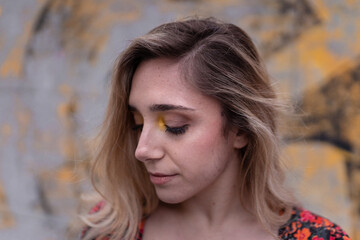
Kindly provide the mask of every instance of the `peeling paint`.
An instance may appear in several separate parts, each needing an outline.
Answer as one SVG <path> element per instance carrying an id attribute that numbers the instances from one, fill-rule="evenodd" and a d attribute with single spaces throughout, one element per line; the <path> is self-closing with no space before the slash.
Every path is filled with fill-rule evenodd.
<path id="1" fill-rule="evenodd" d="M 356 34 L 357 32 L 356 37 L 356 44 L 353 45 L 355 45 L 355 49 L 353 49 L 357 52 L 360 52 L 360 44 L 358 44 L 360 41 L 360 20 L 357 20 L 356 23 Z"/>
<path id="2" fill-rule="evenodd" d="M 43 131 L 35 128 L 34 131 L 34 139 L 32 142 L 32 148 L 39 151 L 44 152 L 56 152 L 57 149 L 56 146 L 54 137 L 50 131 Z"/>
<path id="3" fill-rule="evenodd" d="M 15 226 L 15 219 L 7 203 L 7 201 L 4 189 L 1 182 L 0 183 L 0 229 L 7 229 Z"/>
<path id="4" fill-rule="evenodd" d="M 319 16 L 322 20 L 327 21 L 329 20 L 331 16 L 329 8 L 327 6 L 326 2 L 323 0 L 320 0 L 316 1 L 312 1 L 313 6 L 314 5 L 317 12 Z"/>
<path id="5" fill-rule="evenodd" d="M 356 0 L 346 0 L 346 3 L 351 6 L 352 4 L 353 6 L 356 2 Z"/>
<path id="6" fill-rule="evenodd" d="M 19 100 L 14 105 L 15 123 L 0 122 L 0 147 L 14 139 L 17 144 L 16 151 L 23 152 L 30 149 L 29 154 L 34 153 L 29 159 L 48 153 L 59 159 L 48 169 L 35 170 L 37 202 L 36 209 L 54 219 L 64 212 L 74 213 L 74 206 L 81 192 L 79 182 L 86 177 L 92 147 L 87 148 L 79 135 L 78 112 L 90 95 L 75 83 L 62 84 L 62 79 L 77 80 L 97 68 L 104 72 L 108 71 L 104 63 L 98 63 L 100 54 L 106 53 L 109 42 L 118 41 L 118 33 L 113 28 L 125 30 L 134 24 L 142 31 L 150 30 L 141 27 L 169 18 L 175 19 L 194 14 L 201 16 L 213 15 L 235 23 L 247 30 L 256 41 L 262 54 L 271 65 L 271 72 L 282 77 L 278 88 L 287 91 L 300 109 L 298 119 L 291 120 L 288 128 L 293 127 L 293 131 L 284 135 L 288 145 L 285 151 L 288 156 L 290 169 L 298 178 L 294 188 L 299 190 L 306 202 L 347 229 L 354 240 L 360 240 L 360 201 L 360 83 L 360 18 L 355 13 L 360 7 L 358 2 L 353 0 L 339 1 L 294 1 L 284 0 L 274 1 L 202 0 L 158 0 L 151 2 L 139 0 L 65 0 L 36 0 L 36 9 L 41 8 L 36 17 L 28 18 L 23 31 L 15 37 L 14 43 L 9 43 L 6 35 L 0 36 L 1 59 L 5 59 L 0 64 L 0 77 L 15 77 L 28 81 L 23 72 L 24 64 L 46 61 L 66 58 L 66 66 L 50 89 L 55 89 L 58 96 L 48 101 L 57 101 L 56 107 L 46 112 L 55 116 L 59 123 L 47 129 L 36 129 L 38 116 L 32 116 L 39 113 Z M 6 196 L 0 182 L 0 228 L 9 228 L 16 223 L 6 202 Z M 28 100 L 29 89 L 38 87 L 29 81 L 23 85 L 20 81 L 14 85 L 18 94 L 25 92 L 26 97 L 21 96 L 22 101 Z M 153 22 L 144 24 L 152 14 L 158 14 Z M 0 4 L 1 21 L 7 13 Z M 41 66 L 34 77 L 43 77 Z M 44 39 L 52 46 L 41 46 Z M 72 207 L 64 206 L 71 201 Z"/>
<path id="7" fill-rule="evenodd" d="M 18 133 L 17 146 L 19 151 L 23 153 L 24 153 L 26 149 L 25 138 L 26 137 L 30 127 L 31 121 L 31 113 L 29 109 L 25 108 L 22 108 L 18 110 L 17 109 L 16 116 L 19 132 Z"/>
<path id="8" fill-rule="evenodd" d="M 64 166 L 57 170 L 56 177 L 59 181 L 64 182 L 72 183 L 80 181 L 79 180 L 79 176 L 75 169 L 74 170 L 74 166 Z"/>
<path id="9" fill-rule="evenodd" d="M 350 199 L 348 194 L 346 170 L 345 167 L 346 154 L 344 157 L 343 151 L 336 148 L 328 144 L 311 142 L 299 143 L 287 145 L 285 153 L 288 157 L 288 163 L 289 175 L 294 176 L 295 181 L 291 186 L 296 186 L 295 190 L 298 196 L 307 206 L 320 208 L 324 209 L 332 209 L 327 213 L 327 217 L 332 218 L 343 216 L 342 227 L 351 234 L 352 231 L 350 218 L 345 216 L 350 216 L 351 210 Z M 325 202 L 323 196 L 327 196 Z"/>
<path id="10" fill-rule="evenodd" d="M 58 91 L 61 95 L 66 96 L 68 96 L 72 94 L 73 93 L 73 89 L 67 84 L 62 84 L 58 86 Z"/>
<path id="11" fill-rule="evenodd" d="M 31 29 L 31 23 L 26 23 L 22 32 L 22 33 L 16 41 L 14 45 L 6 58 L 2 64 L 0 68 L 0 76 L 5 78 L 6 77 L 19 77 L 23 74 L 23 70 L 25 47 L 30 37 Z"/>
<path id="12" fill-rule="evenodd" d="M 72 60 L 80 60 L 87 59 L 90 63 L 95 64 L 98 56 L 104 49 L 109 38 L 109 34 L 112 27 L 115 23 L 133 21 L 139 19 L 141 15 L 141 4 L 133 1 L 125 3 L 112 0 L 96 1 L 98 0 L 70 0 L 66 1 L 58 0 L 53 0 L 50 5 L 45 5 L 36 22 L 41 23 L 37 29 L 39 31 L 45 26 L 48 20 L 47 16 L 52 15 L 57 16 L 63 20 L 57 28 L 59 28 L 59 36 L 61 39 L 62 46 L 71 57 Z"/>
<path id="13" fill-rule="evenodd" d="M 340 66 L 345 67 L 346 65 L 350 65 L 352 61 L 346 56 L 341 57 L 334 54 L 327 48 L 327 42 L 335 36 L 331 33 L 327 32 L 324 28 L 320 27 L 315 27 L 304 34 L 297 42 L 295 46 L 297 51 L 299 64 L 302 66 L 305 71 L 305 79 L 308 83 L 308 85 L 316 85 L 319 80 L 315 81 L 313 80 L 323 77 L 323 78 L 330 75 L 335 74 L 337 70 L 341 69 Z M 320 75 L 312 75 L 318 71 L 320 71 Z"/>
<path id="14" fill-rule="evenodd" d="M 7 143 L 8 140 L 12 132 L 12 129 L 10 125 L 6 123 L 4 124 L 2 124 L 1 129 L 1 135 L 0 142 L 0 146 L 6 143 Z"/>
<path id="15" fill-rule="evenodd" d="M 62 154 L 65 158 L 67 160 L 74 160 L 75 157 L 77 152 L 76 140 L 71 137 L 65 137 L 61 140 L 60 145 L 60 149 Z"/>
<path id="16" fill-rule="evenodd" d="M 1 35 L 0 37 L 0 51 L 3 47 L 4 43 L 4 39 Z"/>
<path id="17" fill-rule="evenodd" d="M 71 102 L 63 103 L 59 104 L 57 109 L 58 115 L 64 119 L 65 119 L 73 114 L 77 111 L 77 106 L 74 100 L 69 101 Z"/>

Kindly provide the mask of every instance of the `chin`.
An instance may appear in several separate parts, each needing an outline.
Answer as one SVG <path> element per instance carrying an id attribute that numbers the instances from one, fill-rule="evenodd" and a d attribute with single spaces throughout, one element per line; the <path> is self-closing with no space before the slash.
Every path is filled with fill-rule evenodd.
<path id="1" fill-rule="evenodd" d="M 156 194 L 157 194 L 159 200 L 165 203 L 170 204 L 178 204 L 183 202 L 190 198 L 189 197 L 182 195 L 178 192 L 174 193 L 175 192 L 168 192 L 161 190 L 156 190 Z"/>

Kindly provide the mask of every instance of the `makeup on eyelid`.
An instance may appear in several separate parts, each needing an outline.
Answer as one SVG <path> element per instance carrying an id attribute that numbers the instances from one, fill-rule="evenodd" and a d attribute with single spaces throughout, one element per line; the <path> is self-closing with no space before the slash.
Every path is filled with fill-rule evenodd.
<path id="1" fill-rule="evenodd" d="M 154 123 L 153 127 L 157 127 L 160 131 L 174 135 L 181 135 L 185 133 L 188 129 L 190 125 L 189 123 L 190 119 L 189 117 L 181 113 L 174 112 L 170 111 L 171 112 L 167 112 L 164 114 L 156 114 L 155 116 Z M 131 128 L 135 131 L 139 131 L 141 132 L 143 130 L 144 120 L 143 116 L 136 110 L 132 111 L 134 123 L 134 126 Z"/>
<path id="2" fill-rule="evenodd" d="M 163 131 L 167 130 L 166 129 L 166 125 L 164 119 L 164 117 L 163 116 L 159 116 L 157 121 L 159 129 Z"/>

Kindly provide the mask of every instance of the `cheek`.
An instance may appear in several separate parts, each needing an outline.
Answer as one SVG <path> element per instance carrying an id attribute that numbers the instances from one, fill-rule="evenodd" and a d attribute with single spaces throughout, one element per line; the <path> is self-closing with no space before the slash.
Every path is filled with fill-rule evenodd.
<path id="1" fill-rule="evenodd" d="M 227 156 L 226 149 L 226 141 L 222 133 L 221 129 L 213 128 L 209 127 L 208 129 L 199 131 L 186 141 L 186 145 L 178 149 L 178 153 L 182 155 L 182 159 L 183 163 L 187 165 L 187 167 L 191 166 L 194 171 L 202 168 L 204 172 L 208 169 L 216 170 L 221 168 L 220 166 Z"/>

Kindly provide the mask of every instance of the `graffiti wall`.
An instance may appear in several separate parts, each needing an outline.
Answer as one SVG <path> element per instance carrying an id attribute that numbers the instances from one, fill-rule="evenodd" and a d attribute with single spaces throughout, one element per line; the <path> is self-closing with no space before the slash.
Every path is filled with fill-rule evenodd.
<path id="1" fill-rule="evenodd" d="M 354 0 L 339 1 L 333 0 L 282 0 L 276 1 L 252 0 L 80 0 L 0 0 L 0 239 L 76 239 L 79 232 L 77 219 L 80 197 L 91 189 L 87 176 L 89 155 L 87 150 L 87 141 L 95 134 L 102 119 L 107 98 L 107 91 L 112 65 L 117 56 L 131 40 L 161 23 L 191 15 L 214 16 L 239 25 L 251 35 L 258 46 L 281 98 L 295 105 L 293 114 L 284 118 L 282 129 L 284 140 L 284 164 L 287 169 L 287 181 L 303 204 L 312 211 L 326 216 L 343 226 L 353 239 L 360 240 L 360 46 L 360 1 Z"/>

